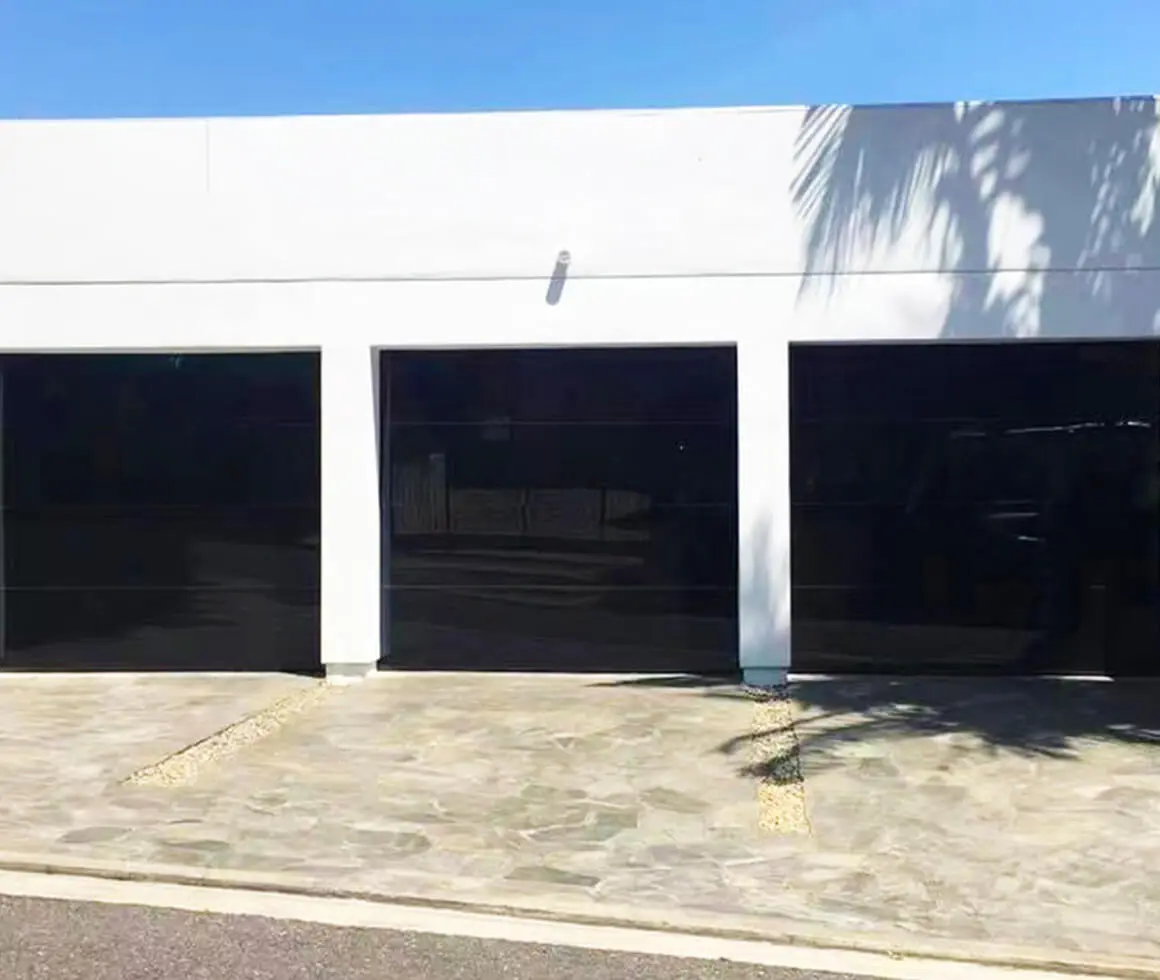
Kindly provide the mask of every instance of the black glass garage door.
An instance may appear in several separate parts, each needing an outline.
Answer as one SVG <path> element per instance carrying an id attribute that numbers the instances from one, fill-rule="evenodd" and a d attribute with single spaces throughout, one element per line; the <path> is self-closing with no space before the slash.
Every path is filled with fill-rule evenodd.
<path id="1" fill-rule="evenodd" d="M 383 577 L 387 666 L 412 668 L 578 671 L 735 671 L 737 664 L 737 445 L 735 353 L 731 348 L 406 351 L 384 353 L 381 371 L 385 438 Z"/>
<path id="2" fill-rule="evenodd" d="M 799 345 L 791 349 L 793 664 L 800 671 L 893 671 L 1160 674 L 1160 442 L 1160 342 L 1038 343 Z"/>
<path id="3" fill-rule="evenodd" d="M 319 664 L 319 363 L 314 353 L 202 355 L 18 354 L 0 356 L 0 436 L 3 464 L 2 665 L 27 669 L 250 670 L 314 668 Z"/>

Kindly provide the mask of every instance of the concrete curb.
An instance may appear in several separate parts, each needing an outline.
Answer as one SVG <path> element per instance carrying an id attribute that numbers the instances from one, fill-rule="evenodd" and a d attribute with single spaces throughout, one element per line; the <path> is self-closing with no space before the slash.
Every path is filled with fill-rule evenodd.
<path id="1" fill-rule="evenodd" d="M 1160 959 L 1041 949 L 977 941 L 957 941 L 917 936 L 900 931 L 892 933 L 841 932 L 768 916 L 729 915 L 682 909 L 655 911 L 624 906 L 598 905 L 589 900 L 549 897 L 517 898 L 501 903 L 342 888 L 310 877 L 281 873 L 251 872 L 92 858 L 0 852 L 0 871 L 206 887 L 320 898 L 340 899 L 406 907 L 453 911 L 549 922 L 559 922 L 764 943 L 801 948 L 882 955 L 897 959 L 918 959 L 1129 980 L 1160 980 Z"/>

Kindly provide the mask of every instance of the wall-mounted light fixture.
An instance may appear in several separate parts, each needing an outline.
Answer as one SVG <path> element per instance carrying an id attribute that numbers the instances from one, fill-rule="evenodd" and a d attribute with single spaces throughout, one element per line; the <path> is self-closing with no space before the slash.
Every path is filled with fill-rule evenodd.
<path id="1" fill-rule="evenodd" d="M 557 305 L 560 301 L 569 266 L 572 260 L 571 253 L 567 250 L 562 250 L 558 253 L 546 295 L 546 302 L 550 305 Z"/>

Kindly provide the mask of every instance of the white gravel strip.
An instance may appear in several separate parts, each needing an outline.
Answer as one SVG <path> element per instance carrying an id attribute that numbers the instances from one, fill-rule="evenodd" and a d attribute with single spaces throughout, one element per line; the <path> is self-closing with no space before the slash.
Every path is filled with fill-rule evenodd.
<path id="1" fill-rule="evenodd" d="M 752 725 L 750 768 L 760 775 L 758 786 L 759 827 L 763 832 L 777 834 L 812 834 L 801 767 L 800 747 L 795 728 L 794 704 L 787 688 L 752 689 L 748 692 L 755 702 Z"/>
<path id="2" fill-rule="evenodd" d="M 320 683 L 302 689 L 280 699 L 261 711 L 247 717 L 171 755 L 159 762 L 138 770 L 124 780 L 126 785 L 163 787 L 175 787 L 191 785 L 206 767 L 215 764 L 272 735 L 296 716 L 320 703 L 333 690 L 333 686 Z"/>

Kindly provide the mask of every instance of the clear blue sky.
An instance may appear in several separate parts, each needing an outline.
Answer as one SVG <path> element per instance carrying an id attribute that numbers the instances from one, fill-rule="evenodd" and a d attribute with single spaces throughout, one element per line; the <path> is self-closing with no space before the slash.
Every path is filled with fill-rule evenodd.
<path id="1" fill-rule="evenodd" d="M 0 117 L 33 117 L 330 113 L 827 102 L 882 102 L 1152 93 L 1160 90 L 1160 0 L 424 0 L 0 0 Z"/>

